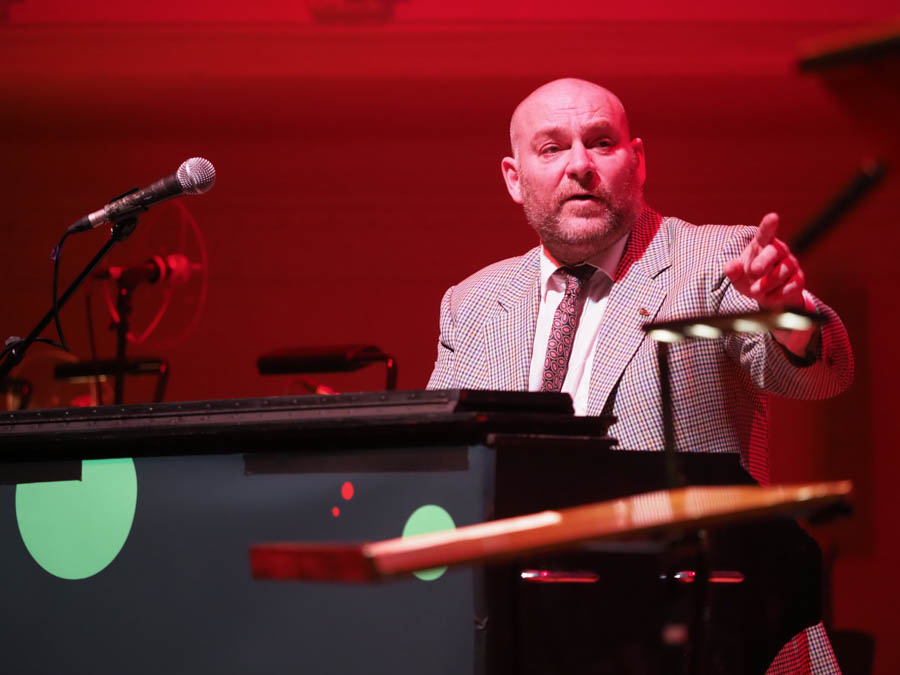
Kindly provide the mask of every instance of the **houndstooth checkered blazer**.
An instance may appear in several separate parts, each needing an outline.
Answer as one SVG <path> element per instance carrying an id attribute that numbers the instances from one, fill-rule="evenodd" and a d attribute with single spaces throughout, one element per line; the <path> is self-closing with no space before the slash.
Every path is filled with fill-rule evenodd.
<path id="1" fill-rule="evenodd" d="M 648 208 L 636 224 L 618 267 L 601 323 L 591 380 L 587 414 L 613 413 L 618 419 L 609 432 L 625 449 L 658 450 L 664 446 L 656 346 L 641 329 L 643 323 L 706 314 L 723 314 L 757 310 L 756 302 L 737 293 L 723 273 L 724 262 L 739 255 L 755 233 L 754 227 L 709 225 L 697 226 L 675 218 L 663 218 Z M 836 395 L 849 386 L 854 372 L 848 337 L 836 313 L 816 299 L 817 310 L 827 318 L 813 356 L 806 363 L 782 349 L 769 334 L 733 334 L 718 340 L 692 340 L 673 345 L 670 350 L 676 446 L 680 451 L 740 452 L 742 463 L 763 483 L 769 478 L 766 456 L 766 392 L 790 397 L 815 399 Z M 495 263 L 448 290 L 442 299 L 437 362 L 427 387 L 526 390 L 539 304 L 539 248 L 520 256 Z"/>
<path id="2" fill-rule="evenodd" d="M 757 303 L 737 293 L 723 273 L 724 262 L 738 256 L 755 234 L 755 228 L 717 225 L 696 226 L 676 218 L 664 218 L 648 208 L 635 225 L 617 270 L 601 323 L 589 394 L 588 414 L 612 413 L 619 419 L 609 430 L 624 449 L 659 450 L 664 446 L 656 347 L 640 328 L 643 323 L 714 313 L 723 314 L 757 310 Z M 740 453 L 742 463 L 761 484 L 768 481 L 766 393 L 815 400 L 836 395 L 848 387 L 853 379 L 853 360 L 848 337 L 839 317 L 826 305 L 815 298 L 816 310 L 827 319 L 813 353 L 805 362 L 784 351 L 770 335 L 733 334 L 715 341 L 697 340 L 674 344 L 670 350 L 676 447 L 681 451 Z M 442 300 L 437 360 L 427 388 L 458 388 L 527 390 L 539 301 L 539 247 L 522 256 L 495 263 L 447 290 Z M 821 622 L 798 635 L 782 649 L 766 673 L 840 673 Z"/>

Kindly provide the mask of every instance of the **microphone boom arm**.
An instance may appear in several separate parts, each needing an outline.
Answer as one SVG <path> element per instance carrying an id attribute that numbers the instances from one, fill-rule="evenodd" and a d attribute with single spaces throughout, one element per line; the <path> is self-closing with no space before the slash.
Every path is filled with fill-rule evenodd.
<path id="1" fill-rule="evenodd" d="M 192 157 L 182 163 L 174 173 L 153 183 L 145 188 L 135 188 L 114 199 L 102 208 L 82 218 L 68 228 L 53 254 L 57 266 L 59 250 L 66 237 L 72 234 L 92 229 L 108 222 L 112 225 L 109 239 L 44 316 L 26 338 L 10 337 L 0 353 L 0 381 L 22 360 L 27 349 L 35 342 L 76 290 L 116 243 L 127 238 L 136 227 L 138 215 L 156 203 L 186 194 L 203 194 L 213 187 L 216 177 L 215 168 L 209 160 L 199 157 Z M 54 297 L 56 293 L 56 272 L 54 272 Z M 60 327 L 59 332 L 65 350 L 65 343 Z"/>
<path id="2" fill-rule="evenodd" d="M 137 215 L 119 220 L 114 223 L 111 229 L 110 237 L 58 299 L 57 309 L 61 309 L 94 269 L 117 243 L 124 240 L 133 232 L 137 225 Z M 32 330 L 25 339 L 9 338 L 7 341 L 5 357 L 0 366 L 0 382 L 4 379 L 15 366 L 19 364 L 30 347 L 53 320 L 54 312 L 52 306 Z"/>

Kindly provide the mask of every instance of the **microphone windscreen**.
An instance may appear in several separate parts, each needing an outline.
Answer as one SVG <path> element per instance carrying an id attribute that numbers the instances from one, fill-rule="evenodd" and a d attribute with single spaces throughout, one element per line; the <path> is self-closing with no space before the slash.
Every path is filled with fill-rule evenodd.
<path id="1" fill-rule="evenodd" d="M 187 160 L 180 165 L 176 173 L 178 181 L 185 194 L 201 194 L 206 192 L 213 187 L 216 177 L 215 169 L 212 163 L 207 159 L 198 157 L 194 157 Z"/>

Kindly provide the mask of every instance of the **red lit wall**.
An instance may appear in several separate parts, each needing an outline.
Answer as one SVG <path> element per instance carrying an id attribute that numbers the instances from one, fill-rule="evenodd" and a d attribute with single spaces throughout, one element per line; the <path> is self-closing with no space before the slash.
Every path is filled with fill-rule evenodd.
<path id="1" fill-rule="evenodd" d="M 398 356 L 401 388 L 423 388 L 434 360 L 439 300 L 444 288 L 489 262 L 525 251 L 536 241 L 503 187 L 498 162 L 506 152 L 508 116 L 515 104 L 537 84 L 567 74 L 597 80 L 619 93 L 648 152 L 648 200 L 660 211 L 696 222 L 755 223 L 768 210 L 781 212 L 788 241 L 854 173 L 860 159 L 892 147 L 899 129 L 869 128 L 818 75 L 800 75 L 794 66 L 803 42 L 890 17 L 891 3 L 760 3 L 728 9 L 710 0 L 678 9 L 660 1 L 612 9 L 585 2 L 549 9 L 545 3 L 398 3 L 394 24 L 353 27 L 314 27 L 303 2 L 155 3 L 151 6 L 31 0 L 9 5 L 9 21 L 0 24 L 0 220 L 3 291 L 0 336 L 23 335 L 44 312 L 50 300 L 50 250 L 65 227 L 117 194 L 172 172 L 188 156 L 203 155 L 215 163 L 219 179 L 211 193 L 183 200 L 203 232 L 209 260 L 209 293 L 197 330 L 175 346 L 144 345 L 133 352 L 165 356 L 173 364 L 169 400 L 281 394 L 296 386 L 289 378 L 260 378 L 255 357 L 274 348 L 329 343 L 373 343 Z M 900 375 L 896 336 L 898 178 L 891 173 L 880 189 L 802 260 L 810 286 L 844 316 L 856 349 L 858 381 L 843 397 L 818 404 L 777 402 L 773 411 L 773 476 L 784 481 L 852 477 L 858 489 L 856 518 L 817 532 L 829 554 L 835 554 L 833 626 L 872 632 L 878 639 L 876 673 L 896 673 L 900 658 L 896 642 L 900 547 L 892 529 L 900 510 L 894 482 L 900 473 L 895 389 Z M 176 211 L 158 209 L 113 257 L 120 264 L 142 262 L 149 248 L 176 245 L 180 222 Z M 69 240 L 63 256 L 63 281 L 70 278 L 105 240 L 100 230 Z M 61 313 L 74 353 L 89 358 L 83 294 Z M 375 369 L 353 376 L 319 378 L 336 389 L 381 387 L 381 373 Z M 105 322 L 100 287 L 94 289 L 99 355 L 112 356 L 115 344 Z M 175 293 L 165 320 L 186 326 L 194 310 Z M 138 319 L 159 299 L 155 289 L 138 290 Z"/>

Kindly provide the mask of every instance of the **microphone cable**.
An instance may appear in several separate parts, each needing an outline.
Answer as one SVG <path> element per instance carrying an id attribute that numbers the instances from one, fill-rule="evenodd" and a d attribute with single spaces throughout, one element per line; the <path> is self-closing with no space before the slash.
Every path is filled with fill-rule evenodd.
<path id="1" fill-rule="evenodd" d="M 52 283 L 52 307 L 53 317 L 59 340 L 57 346 L 68 352 L 69 350 L 65 340 L 59 316 L 58 295 L 58 283 L 60 258 L 64 242 L 71 232 L 70 230 L 65 230 L 58 244 L 51 250 L 51 259 L 54 264 Z"/>

